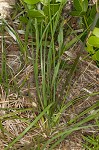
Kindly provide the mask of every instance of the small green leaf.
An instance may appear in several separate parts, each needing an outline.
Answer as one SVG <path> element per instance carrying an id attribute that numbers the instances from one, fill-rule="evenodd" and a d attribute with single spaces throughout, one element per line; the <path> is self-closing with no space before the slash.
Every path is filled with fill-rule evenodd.
<path id="1" fill-rule="evenodd" d="M 88 40 L 88 44 L 89 44 L 95 47 L 99 48 L 99 38 L 95 36 L 90 36 Z"/>
<path id="2" fill-rule="evenodd" d="M 59 9 L 60 4 L 50 4 L 50 9 L 51 15 L 54 15 Z M 45 6 L 44 6 L 43 10 L 46 15 L 48 16 L 49 14 L 49 6 L 47 5 Z"/>
<path id="3" fill-rule="evenodd" d="M 86 12 L 88 8 L 88 0 L 84 0 L 82 3 L 83 7 L 83 11 Z"/>
<path id="4" fill-rule="evenodd" d="M 89 54 L 94 54 L 95 52 L 96 51 L 92 48 L 94 47 L 88 44 L 87 45 L 86 49 Z"/>
<path id="5" fill-rule="evenodd" d="M 28 21 L 28 20 L 27 16 L 20 16 L 19 19 L 22 23 L 27 23 Z"/>
<path id="6" fill-rule="evenodd" d="M 73 3 L 74 1 L 74 6 L 77 11 L 82 11 L 82 4 L 81 0 L 74 0 Z"/>
<path id="7" fill-rule="evenodd" d="M 32 11 L 32 9 L 28 11 L 28 16 L 34 18 L 44 18 L 45 16 L 43 11 L 41 10 L 37 10 L 33 9 Z"/>
<path id="8" fill-rule="evenodd" d="M 94 31 L 93 29 L 93 34 L 97 37 L 99 38 L 99 28 L 95 27 Z"/>
<path id="9" fill-rule="evenodd" d="M 99 49 L 97 52 L 96 50 L 95 56 L 97 61 L 99 61 Z"/>
<path id="10" fill-rule="evenodd" d="M 24 0 L 25 3 L 30 4 L 36 4 L 41 0 Z"/>
<path id="11" fill-rule="evenodd" d="M 88 19 L 87 22 L 89 26 L 93 21 L 95 17 L 96 11 L 96 6 L 94 5 L 89 9 L 88 10 L 87 17 Z"/>
<path id="12" fill-rule="evenodd" d="M 92 58 L 95 62 L 96 60 L 96 54 L 94 54 L 93 56 L 92 54 Z"/>
<path id="13" fill-rule="evenodd" d="M 30 9 L 34 9 L 35 7 L 35 5 L 33 4 L 27 4 L 27 7 L 30 11 Z"/>
<path id="14" fill-rule="evenodd" d="M 49 2 L 49 0 L 40 0 L 40 1 L 43 5 L 47 5 Z M 50 0 L 50 1 L 51 1 L 52 0 Z"/>

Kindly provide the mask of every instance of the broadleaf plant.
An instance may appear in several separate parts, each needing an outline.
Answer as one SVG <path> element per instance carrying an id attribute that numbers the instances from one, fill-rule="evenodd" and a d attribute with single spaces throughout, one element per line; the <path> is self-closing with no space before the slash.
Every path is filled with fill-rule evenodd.
<path id="1" fill-rule="evenodd" d="M 97 4 L 99 2 L 96 2 L 96 4 L 90 5 L 92 6 L 88 5 L 88 0 L 73 0 L 74 8 L 72 12 L 71 13 L 72 17 L 73 16 L 79 17 L 79 19 L 82 25 L 82 28 L 88 29 L 87 30 L 83 39 L 82 40 L 81 38 L 82 42 L 87 39 L 86 45 L 86 49 L 89 54 L 96 63 L 99 62 L 99 27 L 98 29 L 99 25 L 99 13 L 97 9 Z M 93 32 L 92 33 L 92 34 L 89 33 Z M 87 34 L 87 38 L 86 36 Z"/>
<path id="2" fill-rule="evenodd" d="M 46 18 L 49 18 L 50 14 L 52 16 L 56 15 L 55 14 L 59 9 L 60 5 L 66 2 L 65 0 L 58 0 L 54 1 L 48 0 L 33 0 L 35 1 L 29 0 L 23 0 L 27 6 L 28 10 L 27 9 L 28 13 L 27 12 L 28 16 L 28 17 L 32 18 L 36 18 L 40 23 L 43 19 L 45 22 L 45 18 L 47 20 Z M 50 11 L 49 8 L 49 4 L 50 6 Z"/>
<path id="3" fill-rule="evenodd" d="M 90 55 L 91 55 L 93 60 L 98 61 L 99 61 L 99 28 L 95 27 L 93 31 L 91 36 L 88 38 L 87 43 L 87 48 L 86 49 Z"/>
<path id="4" fill-rule="evenodd" d="M 74 8 L 74 10 L 70 13 L 74 16 L 83 16 L 86 12 L 88 8 L 88 0 L 73 0 Z"/>

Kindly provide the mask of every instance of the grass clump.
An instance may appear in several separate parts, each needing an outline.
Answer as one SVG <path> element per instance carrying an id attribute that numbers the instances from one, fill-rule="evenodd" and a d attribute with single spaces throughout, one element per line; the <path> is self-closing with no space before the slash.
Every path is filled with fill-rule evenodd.
<path id="1" fill-rule="evenodd" d="M 50 149 L 48 150 L 54 149 L 71 134 L 77 131 L 81 131 L 92 127 L 96 128 L 96 132 L 98 126 L 94 120 L 95 118 L 99 117 L 99 104 L 97 101 L 97 96 L 99 92 L 98 90 L 91 92 L 90 89 L 92 87 L 91 83 L 84 87 L 81 92 L 80 88 L 77 92 L 80 94 L 76 93 L 72 94 L 72 89 L 75 91 L 72 87 L 76 85 L 77 79 L 74 83 L 75 77 L 75 73 L 77 73 L 79 69 L 77 66 L 80 60 L 80 64 L 85 60 L 85 55 L 83 53 L 91 24 L 89 26 L 85 24 L 86 28 L 85 31 L 78 34 L 74 30 L 70 25 L 70 22 L 62 17 L 62 11 L 65 5 L 67 5 L 67 1 L 51 1 L 39 3 L 36 0 L 34 4 L 27 0 L 21 2 L 19 9 L 17 8 L 17 12 L 22 8 L 22 14 L 18 14 L 15 19 L 13 15 L 13 19 L 11 26 L 6 20 L 2 20 L 2 63 L 1 61 L 2 67 L 0 79 L 1 79 L 1 97 L 3 102 L 4 93 L 5 95 L 4 100 L 5 102 L 0 109 L 2 111 L 0 127 L 3 135 L 7 142 L 8 135 L 10 135 L 10 139 L 6 145 L 5 143 L 5 150 L 9 149 L 13 149 L 13 146 L 20 148 L 20 142 L 22 145 L 22 139 L 27 138 L 27 134 L 31 140 L 31 142 L 26 144 L 26 145 L 30 146 L 30 149 L 41 149 L 39 150 Z M 8 58 L 6 45 L 5 34 L 9 34 L 16 44 L 17 45 L 19 62 L 18 63 L 18 70 L 16 71 L 14 67 L 8 64 Z M 11 132 L 11 128 L 8 132 L 4 127 L 5 123 L 9 121 L 7 120 L 24 123 L 24 128 L 17 132 L 17 135 L 13 135 Z M 90 106 L 86 107 L 78 113 L 73 108 L 77 109 L 78 106 L 83 103 L 88 99 L 96 97 L 95 102 Z M 77 51 L 76 57 L 72 54 L 74 46 L 82 46 Z M 15 101 L 9 100 L 12 93 L 16 94 L 15 95 Z M 66 35 L 64 38 L 64 28 L 65 24 L 67 28 Z M 83 71 L 80 76 L 81 77 L 86 71 L 85 67 Z M 19 20 L 18 26 L 13 22 Z M 93 21 L 92 27 L 96 25 L 94 19 Z M 66 116 L 64 122 L 63 116 L 64 112 Z M 63 56 L 67 55 L 65 60 Z M 25 145 L 24 143 L 22 148 L 24 149 Z M 93 120 L 92 124 L 89 123 Z M 89 112 L 93 111 L 93 113 Z"/>

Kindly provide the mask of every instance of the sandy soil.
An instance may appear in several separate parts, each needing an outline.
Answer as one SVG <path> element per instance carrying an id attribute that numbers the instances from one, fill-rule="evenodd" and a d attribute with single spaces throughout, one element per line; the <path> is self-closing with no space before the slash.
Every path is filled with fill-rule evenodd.
<path id="1" fill-rule="evenodd" d="M 15 4 L 15 0 L 0 0 L 0 18 L 5 18 L 9 16 L 10 14 L 11 9 L 12 7 L 10 6 Z"/>

